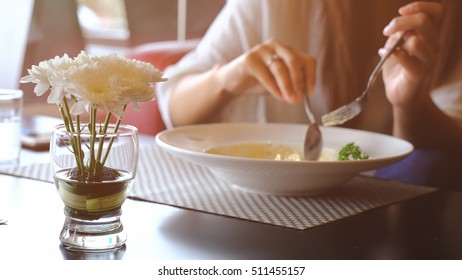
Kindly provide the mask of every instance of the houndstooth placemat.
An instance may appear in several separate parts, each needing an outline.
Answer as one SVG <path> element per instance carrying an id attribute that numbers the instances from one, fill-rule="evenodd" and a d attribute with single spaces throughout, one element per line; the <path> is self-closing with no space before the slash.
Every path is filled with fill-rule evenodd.
<path id="1" fill-rule="evenodd" d="M 157 146 L 140 147 L 140 158 L 137 176 L 129 198 L 158 203 L 243 219 L 302 230 L 354 215 L 375 208 L 408 199 L 434 191 L 436 189 L 409 185 L 388 181 L 384 181 L 368 177 L 358 176 L 342 186 L 329 193 L 312 197 L 291 197 L 275 196 L 253 193 L 236 188 L 214 176 L 207 168 L 186 162 L 172 156 Z M 0 170 L 0 172 L 26 178 L 52 182 L 52 176 L 50 164 L 32 164 Z"/>

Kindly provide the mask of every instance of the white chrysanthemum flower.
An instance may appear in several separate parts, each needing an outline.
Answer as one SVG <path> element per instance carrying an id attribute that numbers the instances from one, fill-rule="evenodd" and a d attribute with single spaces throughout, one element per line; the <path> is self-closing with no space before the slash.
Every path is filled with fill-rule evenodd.
<path id="1" fill-rule="evenodd" d="M 28 71 L 29 75 L 21 78 L 20 83 L 32 82 L 37 84 L 34 89 L 37 96 L 41 96 L 49 90 L 48 103 L 62 104 L 65 99 L 71 99 L 74 103 L 71 109 L 70 113 L 74 115 L 80 115 L 88 111 L 92 108 L 103 110 L 111 113 L 119 118 L 123 116 L 124 107 L 130 102 L 134 103 L 134 108 L 138 108 L 138 103 L 148 101 L 155 98 L 154 90 L 152 84 L 156 82 L 165 81 L 161 73 L 151 64 L 131 59 L 121 58 L 114 54 L 105 56 L 92 56 L 83 51 L 73 59 L 69 58 L 66 54 L 62 57 L 58 57 L 40 62 L 38 66 L 34 65 Z"/>
<path id="2" fill-rule="evenodd" d="M 135 103 L 148 101 L 154 99 L 154 90 L 151 83 L 163 81 L 162 74 L 151 64 L 119 57 L 115 54 L 106 56 L 91 56 L 83 52 L 76 57 L 76 67 L 69 70 L 67 77 L 69 82 L 67 90 L 78 99 L 71 110 L 72 114 L 81 114 L 89 111 L 90 108 L 96 108 L 108 111 L 118 117 L 123 115 L 124 106 L 131 102 Z"/>
<path id="3" fill-rule="evenodd" d="M 20 80 L 21 83 L 31 82 L 37 84 L 34 89 L 34 93 L 38 96 L 42 95 L 51 88 L 51 92 L 48 98 L 48 102 L 51 103 L 59 104 L 65 96 L 69 97 L 65 90 L 66 85 L 67 87 L 66 72 L 74 65 L 74 61 L 66 54 L 61 57 L 56 56 L 55 58 L 40 62 L 38 66 L 34 65 L 31 69 L 27 69 L 29 74 Z"/>

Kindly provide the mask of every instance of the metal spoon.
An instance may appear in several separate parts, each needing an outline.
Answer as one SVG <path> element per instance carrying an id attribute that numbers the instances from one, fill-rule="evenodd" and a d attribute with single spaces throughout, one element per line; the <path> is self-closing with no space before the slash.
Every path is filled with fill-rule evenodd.
<path id="1" fill-rule="evenodd" d="M 318 160 L 321 153 L 322 147 L 322 135 L 317 123 L 310 109 L 309 96 L 305 93 L 304 101 L 304 105 L 306 113 L 310 123 L 307 130 L 305 137 L 304 146 L 304 160 Z"/>

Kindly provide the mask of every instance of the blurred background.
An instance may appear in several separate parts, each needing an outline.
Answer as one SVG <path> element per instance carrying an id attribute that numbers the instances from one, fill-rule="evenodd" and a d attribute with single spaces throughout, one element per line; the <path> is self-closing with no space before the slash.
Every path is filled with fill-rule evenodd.
<path id="1" fill-rule="evenodd" d="M 37 98 L 32 92 L 33 84 L 19 84 L 19 78 L 27 74 L 26 69 L 39 62 L 57 56 L 61 56 L 65 53 L 72 57 L 76 55 L 83 49 L 92 54 L 118 53 L 123 55 L 148 44 L 152 49 L 156 44 L 165 49 L 174 49 L 200 38 L 224 5 L 225 0 L 24 0 L 18 1 L 0 0 L 0 88 L 21 88 L 25 91 L 24 100 L 25 104 L 31 103 L 44 102 L 44 98 Z"/>

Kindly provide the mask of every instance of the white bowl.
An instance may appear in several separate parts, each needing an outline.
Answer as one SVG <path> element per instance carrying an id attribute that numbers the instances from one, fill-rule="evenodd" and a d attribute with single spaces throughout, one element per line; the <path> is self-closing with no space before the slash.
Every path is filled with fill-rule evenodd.
<path id="1" fill-rule="evenodd" d="M 160 132 L 156 137 L 156 142 L 164 149 L 171 154 L 187 161 L 207 167 L 216 176 L 229 183 L 244 189 L 256 192 L 277 195 L 313 195 L 328 191 L 343 184 L 361 172 L 378 169 L 396 162 L 402 159 L 412 152 L 413 147 L 409 142 L 390 136 L 371 132 L 335 127 L 321 127 L 323 138 L 324 148 L 332 149 L 338 151 L 347 143 L 354 142 L 370 157 L 366 160 L 346 161 L 281 161 L 218 155 L 203 152 L 208 148 L 219 146 L 243 143 L 259 143 L 268 142 L 302 148 L 305 133 L 308 126 L 300 124 L 269 124 L 247 123 L 221 123 L 217 124 L 196 125 L 180 127 Z"/>

